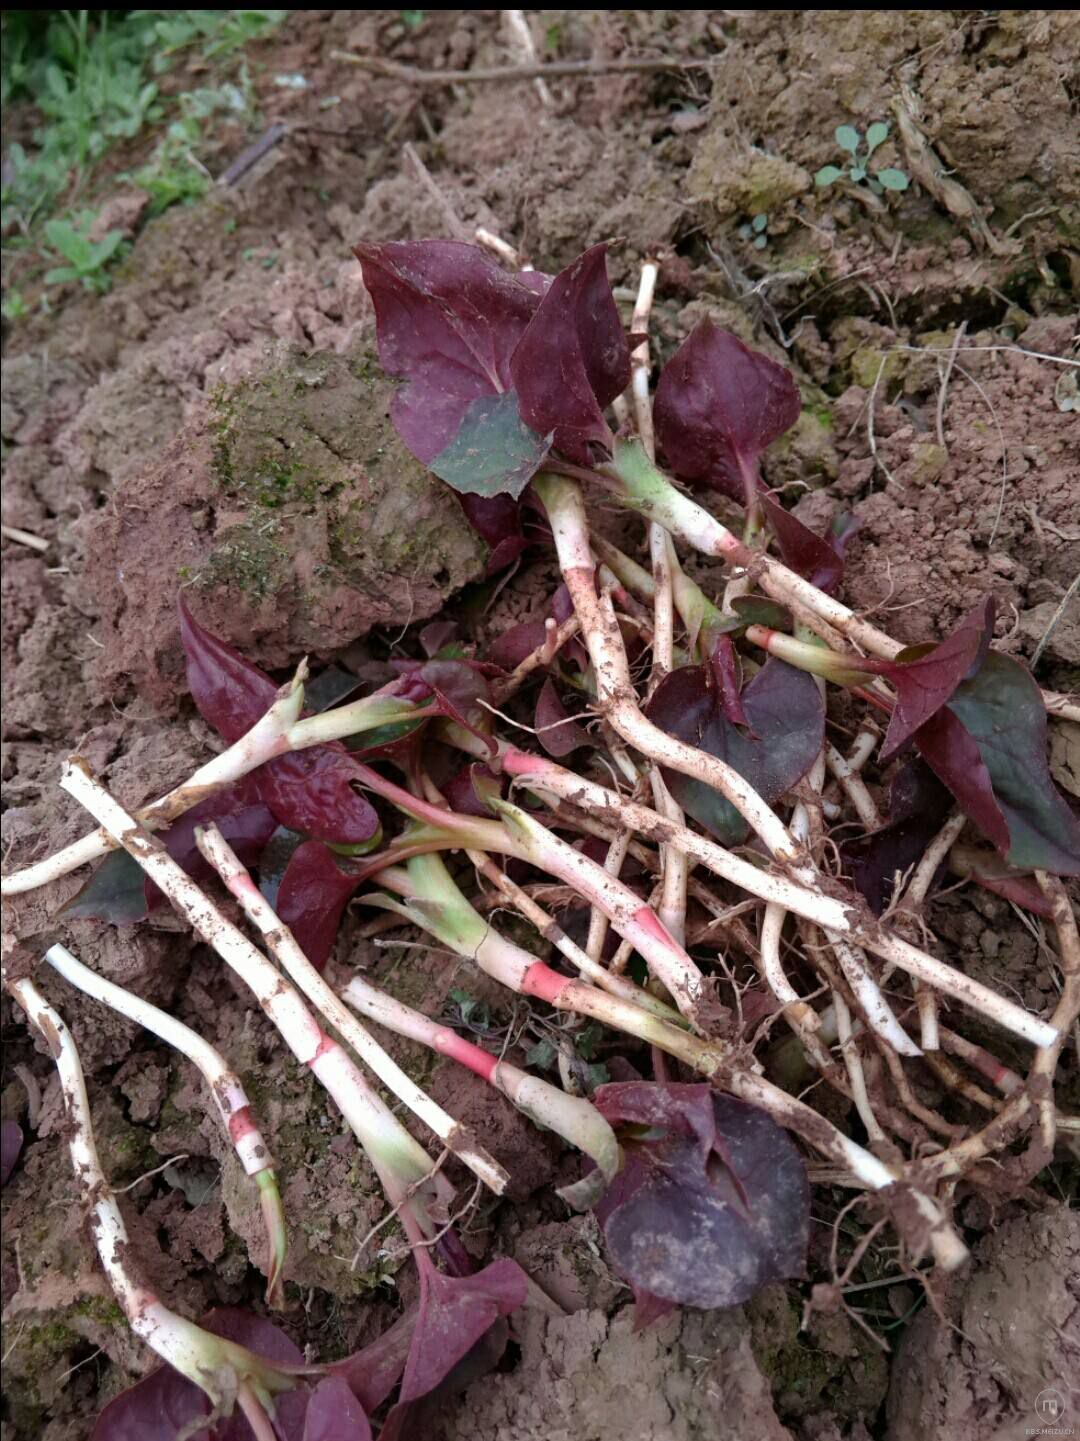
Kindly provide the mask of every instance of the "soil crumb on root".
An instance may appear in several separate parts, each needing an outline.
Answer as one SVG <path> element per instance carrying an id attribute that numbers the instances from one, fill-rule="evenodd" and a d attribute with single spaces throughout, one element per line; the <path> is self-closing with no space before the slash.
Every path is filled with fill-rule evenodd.
<path id="1" fill-rule="evenodd" d="M 907 1331 L 895 1362 L 888 1402 L 888 1441 L 1018 1441 L 1046 1424 L 1033 1408 L 1041 1392 L 1055 1389 L 1064 1400 L 1064 1424 L 1080 1413 L 1080 1214 L 1061 1207 L 1037 1215 L 1010 1220 L 976 1246 L 973 1264 L 955 1282 L 946 1302 L 944 1323 L 927 1307 Z"/>
<path id="2" fill-rule="evenodd" d="M 436 613 L 450 594 L 482 572 L 485 548 L 467 525 L 455 499 L 404 449 L 387 416 L 394 388 L 364 349 L 350 356 L 294 354 L 211 398 L 209 420 L 182 431 L 155 467 L 120 486 L 105 513 L 87 526 L 88 584 L 100 607 L 104 652 L 94 670 L 103 693 L 131 685 L 154 706 L 168 706 L 186 689 L 175 611 L 175 592 L 187 586 L 192 609 L 253 659 L 273 668 L 304 652 L 324 656 L 378 625 L 420 620 Z"/>

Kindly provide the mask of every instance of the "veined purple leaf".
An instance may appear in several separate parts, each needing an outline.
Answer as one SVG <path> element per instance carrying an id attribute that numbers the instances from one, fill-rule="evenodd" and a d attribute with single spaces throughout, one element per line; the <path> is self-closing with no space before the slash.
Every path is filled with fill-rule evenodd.
<path id="1" fill-rule="evenodd" d="M 193 1434 L 187 1430 L 210 1413 L 210 1403 L 203 1391 L 166 1364 L 112 1400 L 98 1416 L 90 1441 L 173 1441 L 181 1431 L 193 1441 L 255 1441 L 254 1432 L 238 1410 L 228 1419 Z M 302 1366 L 305 1358 L 286 1335 L 269 1321 L 236 1308 L 221 1308 L 211 1311 L 200 1323 L 206 1331 L 244 1346 L 274 1364 L 285 1367 Z M 307 1395 L 302 1382 L 298 1391 L 281 1394 L 276 1401 L 278 1429 L 281 1441 L 302 1441 Z"/>
<path id="2" fill-rule="evenodd" d="M 897 872 L 902 876 L 917 863 L 946 819 L 952 804 L 950 793 L 921 759 L 916 758 L 901 766 L 891 782 L 887 824 L 861 840 L 847 843 L 841 849 L 841 856 L 857 888 L 877 915 L 882 914 L 892 899 Z"/>
<path id="3" fill-rule="evenodd" d="M 567 711 L 550 677 L 544 681 L 535 706 L 534 721 L 538 740 L 543 749 L 554 758 L 564 757 L 580 747 L 593 744 L 589 734 Z"/>
<path id="4" fill-rule="evenodd" d="M 516 560 L 529 544 L 524 536 L 517 502 L 508 495 L 498 495 L 491 497 L 458 493 L 458 500 L 468 521 L 490 548 L 485 574 L 491 576 Z"/>
<path id="5" fill-rule="evenodd" d="M 987 656 L 992 634 L 995 608 L 993 596 L 988 595 L 964 617 L 956 629 L 940 643 L 910 647 L 900 653 L 894 661 L 878 663 L 876 667 L 892 684 L 897 694 L 897 701 L 881 751 L 881 761 L 888 760 L 912 736 L 917 729 L 946 703 L 966 676 L 974 675 Z"/>
<path id="6" fill-rule="evenodd" d="M 280 918 L 292 931 L 301 948 L 314 966 L 321 972 L 330 954 L 348 901 L 364 879 L 342 871 L 333 854 L 326 846 L 316 841 L 308 841 L 296 848 L 289 859 L 278 889 L 275 908 Z"/>
<path id="7" fill-rule="evenodd" d="M 328 1371 L 344 1380 L 367 1414 L 372 1415 L 392 1392 L 405 1369 L 419 1308 L 414 1304 L 398 1318 L 390 1327 L 367 1346 L 352 1355 L 330 1365 Z"/>
<path id="8" fill-rule="evenodd" d="M 374 307 L 380 359 L 384 369 L 408 382 L 395 398 L 390 411 L 396 428 L 410 451 L 428 465 L 453 441 L 473 400 L 513 389 L 510 359 L 540 301 L 536 292 L 499 267 L 479 247 L 438 240 L 380 245 L 363 243 L 355 248 Z"/>
<path id="9" fill-rule="evenodd" d="M 304 1424 L 303 1441 L 371 1441 L 372 1434 L 370 1424 L 364 1411 L 344 1380 L 332 1374 L 319 1382 L 308 1398 Z"/>
<path id="10" fill-rule="evenodd" d="M 771 805 L 809 771 L 822 745 L 824 730 L 824 706 L 815 678 L 771 657 L 741 692 L 741 702 L 751 734 L 747 736 L 725 716 L 722 701 L 705 667 L 686 667 L 672 673 L 659 684 L 646 710 L 651 720 L 672 735 L 731 764 Z M 726 845 L 742 843 L 749 832 L 745 822 L 729 801 L 703 782 L 665 769 L 664 778 L 676 800 L 690 815 Z"/>
<path id="11" fill-rule="evenodd" d="M 541 436 L 554 432 L 554 446 L 572 461 L 589 464 L 591 443 L 610 448 L 613 438 L 601 412 L 628 385 L 630 376 L 629 346 L 606 273 L 606 245 L 600 244 L 587 250 L 553 280 L 512 356 L 511 369 L 523 420 Z"/>
<path id="12" fill-rule="evenodd" d="M 21 1126 L 16 1121 L 4 1121 L 0 1127 L 0 1187 L 5 1186 L 17 1163 L 23 1147 L 23 1134 Z"/>
<path id="13" fill-rule="evenodd" d="M 1051 779 L 1046 759 L 1047 735 L 1046 712 L 1037 686 L 1025 666 L 999 652 L 989 651 L 975 675 L 959 685 L 946 705 L 915 733 L 915 741 L 925 759 L 954 794 L 964 811 L 984 831 L 1011 865 L 1021 870 L 1039 869 L 1065 876 L 1080 876 L 1080 825 Z"/>
<path id="14" fill-rule="evenodd" d="M 550 448 L 553 434 L 540 435 L 522 422 L 517 393 L 511 391 L 477 397 L 467 407 L 455 437 L 430 462 L 430 469 L 457 492 L 489 498 L 506 493 L 516 501 L 541 465 Z"/>
<path id="15" fill-rule="evenodd" d="M 664 461 L 680 479 L 708 484 L 744 504 L 754 497 L 758 483 L 758 459 L 765 449 L 796 422 L 801 410 L 800 394 L 789 370 L 748 347 L 735 336 L 707 319 L 700 321 L 663 370 L 657 386 L 654 407 L 657 444 Z"/>
<path id="16" fill-rule="evenodd" d="M 279 756 L 252 773 L 259 797 L 281 825 L 331 843 L 359 844 L 371 839 L 378 831 L 378 817 L 364 796 L 352 788 L 357 776 L 357 766 L 342 744 L 334 742 Z M 268 676 L 198 624 L 180 597 L 181 634 L 186 655 L 189 687 L 200 712 L 229 743 L 238 739 L 268 710 L 278 691 Z"/>
<path id="17" fill-rule="evenodd" d="M 763 490 L 759 496 L 768 522 L 776 538 L 782 558 L 787 566 L 827 593 L 832 594 L 838 590 L 843 577 L 844 565 L 840 550 L 830 539 L 820 537 Z"/>
<path id="18" fill-rule="evenodd" d="M 514 1261 L 498 1259 L 474 1275 L 459 1278 L 441 1274 L 430 1261 L 419 1264 L 421 1291 L 418 1311 L 398 1402 L 389 1413 L 379 1441 L 412 1441 L 416 1434 L 413 1405 L 435 1390 L 471 1351 L 499 1319 L 507 1316 L 524 1304 L 528 1289 L 528 1277 Z"/>
<path id="19" fill-rule="evenodd" d="M 639 1321 L 644 1322 L 666 1309 L 665 1303 L 711 1308 L 740 1304 L 765 1285 L 804 1273 L 809 1231 L 810 1191 L 804 1164 L 792 1140 L 765 1112 L 735 1099 L 713 1093 L 708 1086 L 630 1082 L 601 1086 L 593 1095 L 594 1104 L 618 1132 L 626 1160 L 596 1209 L 616 1268 L 631 1284 L 640 1307 Z"/>

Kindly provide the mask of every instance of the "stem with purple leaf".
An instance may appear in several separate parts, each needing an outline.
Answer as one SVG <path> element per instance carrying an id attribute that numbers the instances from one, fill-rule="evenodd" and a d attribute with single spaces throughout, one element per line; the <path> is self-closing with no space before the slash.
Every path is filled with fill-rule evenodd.
<path id="1" fill-rule="evenodd" d="M 138 821 L 150 830 L 161 829 L 212 794 L 280 755 L 385 726 L 422 718 L 433 713 L 394 696 L 376 694 L 319 715 L 301 718 L 307 667 L 303 662 L 292 680 L 280 689 L 277 699 L 256 724 L 239 739 L 194 772 L 188 780 L 136 813 Z M 117 844 L 102 827 L 59 851 L 15 873 L 0 878 L 0 895 L 25 893 L 57 879 L 109 853 Z"/>
<path id="2" fill-rule="evenodd" d="M 257 948 L 232 924 L 146 830 L 127 813 L 81 763 L 68 762 L 61 783 L 141 866 L 198 934 L 251 989 L 299 1062 L 310 1069 L 332 1097 L 370 1158 L 388 1196 L 397 1205 L 410 1184 L 423 1181 L 431 1172 L 427 1155 L 371 1087 L 343 1048 L 324 1032 L 296 992 Z M 395 1077 L 403 1077 L 404 1103 L 417 1107 L 422 1120 L 496 1190 L 501 1189 L 502 1171 L 450 1116 L 430 1101 L 385 1053 L 380 1076 L 392 1088 Z"/>

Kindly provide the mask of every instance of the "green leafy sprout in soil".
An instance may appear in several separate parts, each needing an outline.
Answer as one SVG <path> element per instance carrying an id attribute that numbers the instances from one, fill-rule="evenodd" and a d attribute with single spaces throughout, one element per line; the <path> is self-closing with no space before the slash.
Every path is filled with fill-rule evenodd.
<path id="1" fill-rule="evenodd" d="M 873 155 L 889 136 L 890 128 L 887 122 L 876 121 L 869 125 L 865 134 L 852 125 L 840 125 L 834 132 L 836 144 L 847 158 L 842 166 L 827 164 L 815 174 L 815 184 L 822 189 L 845 179 L 856 185 L 865 185 L 877 196 L 887 191 L 898 192 L 907 191 L 910 181 L 904 170 L 892 167 L 880 167 L 871 172 L 870 163 Z"/>

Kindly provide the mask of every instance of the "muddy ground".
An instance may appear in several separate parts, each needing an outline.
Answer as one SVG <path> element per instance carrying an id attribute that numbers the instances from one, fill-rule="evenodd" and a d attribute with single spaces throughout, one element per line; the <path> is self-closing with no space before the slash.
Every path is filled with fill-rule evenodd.
<path id="1" fill-rule="evenodd" d="M 546 57 L 685 57 L 709 68 L 556 81 L 547 107 L 528 83 L 420 87 L 335 62 L 341 48 L 430 69 L 503 64 L 512 56 L 498 12 L 329 12 L 299 12 L 248 54 L 265 124 L 286 121 L 288 136 L 236 185 L 145 225 L 108 296 L 65 295 L 62 307 L 6 331 L 3 374 L 4 522 L 46 539 L 45 553 L 4 540 L 5 864 L 39 857 L 84 829 L 56 788 L 59 760 L 76 747 L 128 803 L 177 783 L 211 752 L 212 737 L 185 697 L 174 603 L 183 585 L 200 617 L 271 669 L 307 653 L 361 670 L 409 625 L 444 611 L 486 636 L 532 605 L 538 578 L 523 570 L 490 610 L 482 545 L 392 434 L 353 242 L 497 230 L 546 271 L 610 237 L 615 284 L 632 287 L 642 255 L 664 253 L 655 326 L 662 357 L 707 313 L 796 368 L 806 409 L 766 468 L 812 524 L 850 508 L 862 523 L 850 550 L 845 597 L 910 642 L 938 638 L 987 587 L 999 597 L 998 641 L 1059 691 L 1080 686 L 1080 607 L 1061 605 L 1080 565 L 1080 425 L 1061 358 L 1074 357 L 1080 277 L 1080 15 L 1041 11 L 530 11 Z M 476 1126 L 515 1179 L 511 1203 L 480 1209 L 468 1228 L 475 1249 L 517 1256 L 563 1312 L 528 1311 L 500 1373 L 479 1383 L 443 1418 L 441 1435 L 489 1441 L 703 1441 L 726 1437 L 974 1440 L 1020 1435 L 1038 1390 L 1080 1374 L 1076 1167 L 1056 1166 L 1019 1200 L 959 1196 L 959 1215 L 979 1262 L 931 1309 L 902 1277 L 868 1296 L 889 1355 L 842 1314 L 798 1326 L 805 1288 L 772 1288 L 742 1312 L 675 1316 L 635 1336 L 626 1291 L 608 1270 L 592 1220 L 571 1219 L 553 1194 L 569 1158 L 474 1083 L 403 1044 L 396 1053 L 447 1107 Z M 90 963 L 198 1026 L 243 1072 L 281 1162 L 292 1234 L 286 1328 L 330 1359 L 374 1336 L 400 1307 L 393 1250 L 352 1266 L 355 1243 L 382 1215 L 373 1177 L 247 999 L 165 914 L 132 932 L 54 919 L 76 878 L 12 904 L 4 926 L 34 947 L 62 938 Z M 147 1365 L 104 1289 L 72 1191 L 52 1066 L 5 999 L 3 1118 L 19 1120 L 29 1140 L 4 1197 L 5 1441 L 77 1441 L 103 1403 Z M 119 1188 L 184 1155 L 125 1194 L 125 1212 L 165 1294 L 189 1316 L 216 1304 L 258 1304 L 258 1215 L 186 1064 L 45 977 L 80 1040 L 106 1171 Z M 1040 1007 L 1052 988 L 1035 939 L 1005 902 L 968 888 L 939 900 L 930 917 L 950 961 Z M 336 955 L 433 1014 L 460 984 L 491 1004 L 493 1026 L 514 1025 L 513 1008 L 434 952 L 374 946 L 349 917 Z M 813 185 L 814 172 L 836 159 L 835 126 L 892 120 L 882 158 L 921 182 L 895 199 Z M 1080 798 L 1080 738 L 1055 727 L 1054 774 Z M 824 1279 L 836 1197 L 822 1189 L 810 1278 Z M 225 131 L 206 163 L 219 174 L 255 135 Z M 764 249 L 739 234 L 756 214 L 769 216 Z M 304 92 L 274 86 L 280 73 L 304 75 Z"/>

